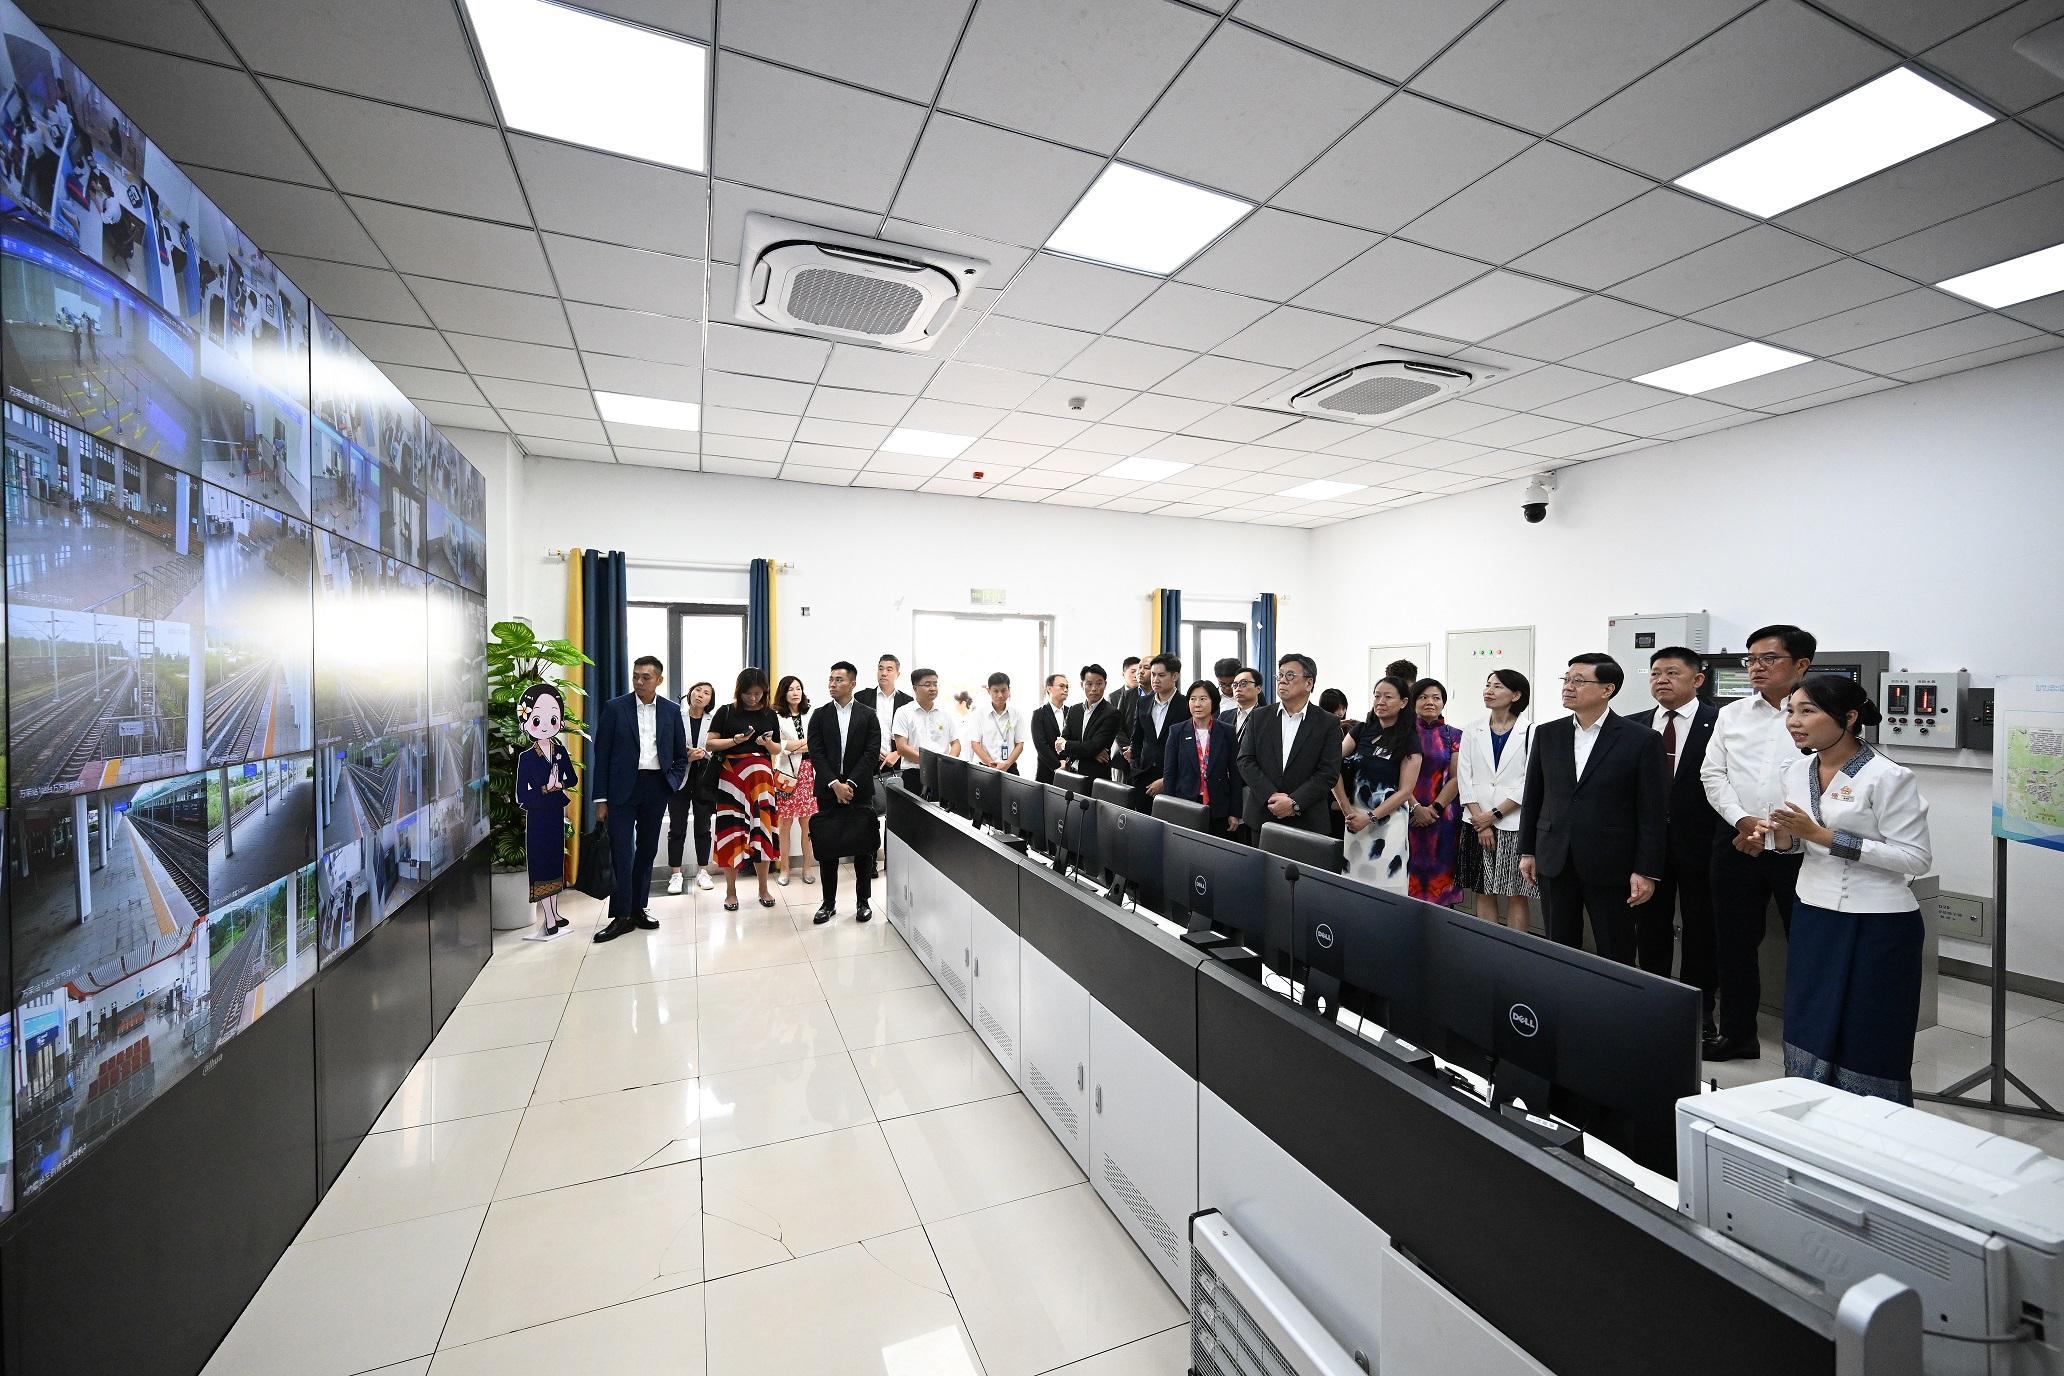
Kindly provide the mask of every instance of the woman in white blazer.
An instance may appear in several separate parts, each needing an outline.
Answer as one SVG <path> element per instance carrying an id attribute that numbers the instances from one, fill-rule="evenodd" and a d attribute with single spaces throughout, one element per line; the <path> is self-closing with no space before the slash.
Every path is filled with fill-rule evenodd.
<path id="1" fill-rule="evenodd" d="M 1925 934 L 1910 880 L 1927 872 L 1932 863 L 1928 810 L 1911 771 L 1863 743 L 1860 732 L 1881 718 L 1862 687 L 1844 675 L 1812 674 L 1803 679 L 1788 701 L 1787 727 L 1794 744 L 1811 753 L 1784 764 L 1782 801 L 1766 824 L 1777 846 L 1804 852 L 1790 930 L 1785 997 L 1784 1046 L 1786 1073 L 1910 1105 Z"/>
<path id="2" fill-rule="evenodd" d="M 1529 926 L 1529 902 L 1539 891 L 1519 873 L 1518 834 L 1532 727 L 1518 725 L 1530 705 L 1531 689 L 1527 677 L 1515 669 L 1497 669 L 1488 674 L 1482 699 L 1491 716 L 1466 728 L 1457 756 L 1458 797 L 1469 825 L 1463 830 L 1458 868 L 1460 883 L 1475 894 L 1476 915 L 1489 922 L 1501 920 L 1511 930 L 1525 932 Z"/>

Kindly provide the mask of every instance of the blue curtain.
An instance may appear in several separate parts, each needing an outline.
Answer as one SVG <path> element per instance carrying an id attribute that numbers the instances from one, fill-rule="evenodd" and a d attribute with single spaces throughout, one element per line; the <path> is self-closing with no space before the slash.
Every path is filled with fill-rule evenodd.
<path id="1" fill-rule="evenodd" d="M 1182 620 L 1180 591 L 1173 589 L 1159 589 L 1156 594 L 1159 604 L 1160 642 L 1156 648 L 1157 653 L 1180 655 Z"/>
<path id="2" fill-rule="evenodd" d="M 773 632 L 772 619 L 772 566 L 767 559 L 753 559 L 750 564 L 749 577 L 746 657 L 747 665 L 758 667 L 772 675 Z"/>
<path id="3" fill-rule="evenodd" d="M 1251 643 L 1253 651 L 1252 664 L 1261 671 L 1263 683 L 1263 699 L 1267 701 L 1267 691 L 1272 683 L 1277 651 L 1277 594 L 1263 593 L 1253 603 L 1251 614 Z"/>
<path id="4" fill-rule="evenodd" d="M 588 710 L 582 714 L 593 721 L 602 704 L 629 691 L 629 661 L 627 645 L 627 573 L 623 551 L 582 551 L 583 573 L 584 652 L 595 662 L 587 673 Z"/>

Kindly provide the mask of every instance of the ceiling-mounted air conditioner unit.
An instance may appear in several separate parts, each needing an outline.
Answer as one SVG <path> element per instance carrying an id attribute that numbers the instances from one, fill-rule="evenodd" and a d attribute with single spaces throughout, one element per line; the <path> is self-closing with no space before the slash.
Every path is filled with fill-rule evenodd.
<path id="1" fill-rule="evenodd" d="M 989 266 L 982 260 L 828 230 L 754 212 L 746 215 L 734 310 L 739 320 L 832 339 L 917 352 L 931 349 Z"/>
<path id="2" fill-rule="evenodd" d="M 1431 406 L 1496 377 L 1497 370 L 1466 361 L 1387 350 L 1370 360 L 1330 370 L 1317 380 L 1296 382 L 1258 402 L 1266 408 L 1355 424 L 1376 425 Z"/>

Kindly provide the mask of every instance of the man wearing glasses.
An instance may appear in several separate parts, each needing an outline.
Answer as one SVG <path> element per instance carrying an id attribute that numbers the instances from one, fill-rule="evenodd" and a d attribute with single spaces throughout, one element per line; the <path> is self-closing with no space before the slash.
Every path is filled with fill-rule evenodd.
<path id="1" fill-rule="evenodd" d="M 1253 715 L 1239 740 L 1238 767 L 1244 786 L 1243 820 L 1249 835 L 1258 839 L 1262 825 L 1273 822 L 1325 835 L 1329 832 L 1328 798 L 1341 770 L 1341 731 L 1336 719 L 1309 706 L 1316 681 L 1316 661 L 1303 654 L 1288 654 L 1279 660 L 1277 678 L 1278 706 Z"/>
<path id="2" fill-rule="evenodd" d="M 1783 800 L 1782 766 L 1799 755 L 1787 729 L 1786 700 L 1808 670 L 1817 647 L 1816 637 L 1796 626 L 1779 623 L 1752 632 L 1743 661 L 1753 693 L 1720 708 L 1699 774 L 1704 792 L 1723 825 L 1713 855 L 1712 874 L 1718 982 L 1717 1035 L 1704 1041 L 1703 1058 L 1712 1061 L 1760 1058 L 1757 1013 L 1761 992 L 1758 948 L 1765 932 L 1765 909 L 1774 902 L 1788 930 L 1802 855 L 1774 851 L 1756 829 Z"/>
<path id="3" fill-rule="evenodd" d="M 1232 678 L 1232 701 L 1222 709 L 1219 719 L 1234 727 L 1236 739 L 1243 733 L 1256 708 L 1262 700 L 1261 691 L 1262 682 L 1261 671 L 1252 667 L 1241 667 Z"/>
<path id="4" fill-rule="evenodd" d="M 1573 657 L 1562 680 L 1561 701 L 1572 715 L 1540 724 L 1535 731 L 1521 807 L 1520 875 L 1541 890 L 1549 938 L 1562 944 L 1580 948 L 1588 908 L 1597 954 L 1624 964 L 1635 963 L 1634 909 L 1652 900 L 1665 860 L 1667 804 L 1662 740 L 1643 723 L 1611 713 L 1608 706 L 1624 681 L 1624 670 L 1610 655 L 1594 652 Z"/>
<path id="5" fill-rule="evenodd" d="M 1633 717 L 1657 732 L 1663 741 L 1668 788 L 1668 836 L 1665 865 L 1654 901 L 1636 917 L 1637 964 L 1644 970 L 1667 977 L 1672 976 L 1673 910 L 1682 907 L 1681 980 L 1702 990 L 1704 1034 L 1718 1035 L 1714 1019 L 1717 984 L 1712 901 L 1711 862 L 1718 825 L 1699 776 L 1719 709 L 1701 696 L 1706 680 L 1702 658 L 1688 647 L 1671 646 L 1656 650 L 1650 660 L 1649 687 L 1657 706 Z"/>

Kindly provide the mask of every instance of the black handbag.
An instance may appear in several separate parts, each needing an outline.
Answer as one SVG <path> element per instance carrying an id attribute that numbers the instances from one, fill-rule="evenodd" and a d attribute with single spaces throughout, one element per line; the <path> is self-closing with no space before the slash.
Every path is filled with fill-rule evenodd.
<path id="1" fill-rule="evenodd" d="M 611 839 L 605 826 L 598 825 L 583 834 L 579 862 L 574 888 L 581 893 L 596 899 L 606 900 L 612 896 L 615 885 Z"/>

